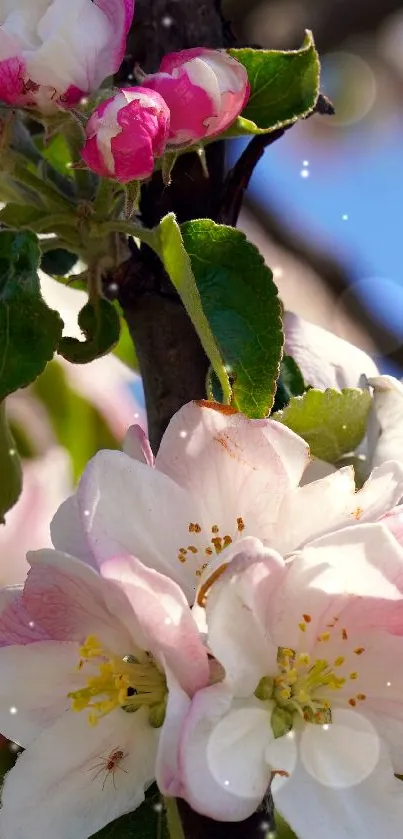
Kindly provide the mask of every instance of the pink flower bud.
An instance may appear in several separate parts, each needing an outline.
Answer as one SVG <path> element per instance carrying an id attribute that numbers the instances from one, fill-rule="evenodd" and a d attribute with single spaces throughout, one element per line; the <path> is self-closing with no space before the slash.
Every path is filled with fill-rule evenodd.
<path id="1" fill-rule="evenodd" d="M 162 155 L 168 138 L 170 117 L 167 105 L 157 92 L 139 87 L 122 89 L 113 97 L 98 106 L 91 116 L 86 127 L 87 138 L 81 154 L 88 167 L 101 176 L 113 178 L 123 183 L 131 181 L 144 179 L 151 175 L 154 167 L 154 158 Z"/>
<path id="2" fill-rule="evenodd" d="M 146 77 L 142 85 L 158 92 L 163 96 L 171 112 L 169 143 L 176 144 L 190 143 L 222 132 L 236 119 L 243 109 L 248 99 L 250 91 L 246 69 L 224 50 L 213 50 L 202 48 L 194 48 L 165 56 L 157 73 Z"/>

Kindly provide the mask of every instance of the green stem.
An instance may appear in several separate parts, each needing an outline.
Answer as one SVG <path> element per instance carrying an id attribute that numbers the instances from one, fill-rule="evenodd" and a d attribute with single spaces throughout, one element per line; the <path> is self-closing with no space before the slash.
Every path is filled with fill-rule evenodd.
<path id="1" fill-rule="evenodd" d="M 129 235 L 148 245 L 158 255 L 160 255 L 160 249 L 157 231 L 153 229 L 148 229 L 129 221 L 123 220 L 116 220 L 99 223 L 92 223 L 90 233 L 91 237 L 98 238 L 103 238 L 109 234 L 114 232 Z"/>
<path id="2" fill-rule="evenodd" d="M 179 813 L 176 799 L 171 797 L 164 797 L 164 803 L 167 823 L 170 839 L 185 839 L 185 835 Z"/>

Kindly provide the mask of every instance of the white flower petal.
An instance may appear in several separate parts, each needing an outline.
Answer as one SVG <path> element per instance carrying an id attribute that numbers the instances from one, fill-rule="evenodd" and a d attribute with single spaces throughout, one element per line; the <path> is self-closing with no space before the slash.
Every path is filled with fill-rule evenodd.
<path id="1" fill-rule="evenodd" d="M 19 757 L 15 766 L 7 776 L 3 790 L 0 829 L 2 839 L 27 839 L 34 834 L 42 839 L 86 839 L 119 816 L 136 808 L 144 798 L 144 791 L 153 780 L 159 732 L 148 725 L 146 710 L 130 714 L 118 710 L 103 717 L 96 726 L 89 726 L 85 713 L 66 713 L 52 728 L 48 729 Z M 105 761 L 116 750 L 124 752 L 113 773 L 105 768 Z"/>
<path id="2" fill-rule="evenodd" d="M 226 681 L 232 688 L 235 694 L 240 697 L 253 694 L 261 678 L 276 667 L 277 647 L 270 645 L 270 641 L 259 619 L 261 610 L 265 610 L 268 601 L 283 580 L 286 572 L 285 565 L 279 555 L 264 548 L 256 539 L 246 538 L 232 547 L 234 556 L 228 569 L 213 584 L 207 596 L 206 609 L 209 648 L 225 669 Z M 264 589 L 264 604 L 260 599 L 260 588 Z"/>
<path id="3" fill-rule="evenodd" d="M 357 731 L 357 715 L 351 714 L 349 725 L 346 711 L 343 719 L 326 729 L 319 726 L 309 726 L 312 730 L 304 747 L 300 749 L 299 762 L 289 780 L 277 787 L 273 783 L 273 795 L 276 807 L 301 839 L 311 839 L 314 835 L 324 839 L 379 839 L 395 839 L 400 834 L 403 821 L 403 799 L 401 783 L 395 779 L 389 756 L 382 742 L 377 743 L 369 729 L 363 723 Z M 308 743 L 312 733 L 315 742 Z"/>
<path id="4" fill-rule="evenodd" d="M 369 418 L 368 427 L 369 457 L 373 468 L 390 459 L 397 459 L 403 462 L 403 383 L 390 376 L 375 376 L 368 381 L 374 390 L 372 411 Z"/>
<path id="5" fill-rule="evenodd" d="M 199 692 L 194 699 L 185 722 L 180 750 L 180 762 L 182 770 L 183 795 L 191 806 L 197 811 L 219 820 L 238 821 L 246 818 L 253 813 L 265 794 L 271 775 L 271 771 L 264 758 L 265 751 L 273 736 L 270 724 L 270 710 L 253 699 L 241 702 L 233 701 L 231 693 L 225 685 L 219 684 Z"/>
<path id="6" fill-rule="evenodd" d="M 50 528 L 51 537 L 54 548 L 66 554 L 68 554 L 82 560 L 88 564 L 93 566 L 97 565 L 90 549 L 81 520 L 78 506 L 77 495 L 73 495 L 61 504 L 51 521 Z"/>
<path id="7" fill-rule="evenodd" d="M 39 735 L 42 729 L 54 723 L 71 705 L 67 693 L 82 686 L 82 679 L 76 671 L 78 660 L 78 646 L 75 642 L 67 643 L 44 641 L 25 645 L 14 645 L 0 649 L 0 730 L 2 734 L 26 747 Z"/>
<path id="8" fill-rule="evenodd" d="M 285 340 L 285 352 L 293 357 L 300 368 L 306 383 L 319 389 L 333 388 L 340 389 L 348 387 L 357 387 L 362 385 L 364 377 L 376 376 L 378 372 L 377 368 L 370 356 L 358 348 L 330 332 L 301 318 L 293 312 L 285 312 L 284 320 Z"/>
<path id="9" fill-rule="evenodd" d="M 182 564 L 178 559 L 178 548 L 189 543 L 189 523 L 197 520 L 197 515 L 186 492 L 162 473 L 119 452 L 102 451 L 91 460 L 84 473 L 78 491 L 78 501 L 82 524 L 93 553 L 98 563 L 126 553 L 139 557 L 143 563 L 167 574 L 182 585 L 190 599 L 193 600 L 195 575 L 193 565 Z"/>
<path id="10" fill-rule="evenodd" d="M 190 700 L 169 668 L 165 667 L 165 671 L 169 693 L 164 723 L 160 731 L 160 736 L 155 775 L 158 786 L 162 794 L 175 797 L 182 794 L 182 786 L 180 778 L 179 749 L 179 744 L 185 718 L 190 706 Z"/>

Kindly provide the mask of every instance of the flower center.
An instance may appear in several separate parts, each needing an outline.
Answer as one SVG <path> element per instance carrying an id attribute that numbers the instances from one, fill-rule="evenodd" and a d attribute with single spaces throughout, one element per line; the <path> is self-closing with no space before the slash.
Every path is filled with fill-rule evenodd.
<path id="1" fill-rule="evenodd" d="M 77 669 L 81 671 L 85 666 L 91 666 L 91 675 L 88 675 L 86 687 L 67 694 L 71 701 L 71 710 L 78 711 L 89 709 L 88 721 L 92 725 L 97 724 L 98 720 L 116 708 L 120 708 L 127 712 L 134 712 L 145 705 L 149 710 L 149 722 L 154 727 L 160 727 L 164 722 L 167 694 L 167 688 L 165 676 L 159 669 L 153 657 L 147 651 L 137 655 L 126 655 L 122 659 L 114 656 L 105 651 L 96 636 L 89 636 L 80 649 L 80 660 Z"/>
<path id="2" fill-rule="evenodd" d="M 343 689 L 343 700 L 353 707 L 367 698 L 362 691 L 349 696 L 350 691 L 344 686 L 352 681 L 355 685 L 360 673 L 355 669 L 350 670 L 347 661 L 352 655 L 361 656 L 365 651 L 364 647 L 349 649 L 347 629 L 338 627 L 338 618 L 334 618 L 333 622 L 326 625 L 326 631 L 316 637 L 316 642 L 325 645 L 336 634 L 341 644 L 346 644 L 345 655 L 339 655 L 333 661 L 320 657 L 312 661 L 310 655 L 305 652 L 298 652 L 288 647 L 279 647 L 277 653 L 278 673 L 274 676 L 266 676 L 261 679 L 255 692 L 255 696 L 262 701 L 270 700 L 274 705 L 271 716 L 271 724 L 275 737 L 283 736 L 292 729 L 295 715 L 300 715 L 304 721 L 315 724 L 326 725 L 332 722 L 331 706 L 334 693 Z M 311 622 L 310 615 L 303 615 L 303 621 L 298 625 L 304 635 Z M 345 664 L 347 669 L 345 673 L 340 673 L 340 669 Z"/>
<path id="3" fill-rule="evenodd" d="M 244 518 L 238 516 L 234 525 L 232 536 L 229 532 L 224 534 L 220 532 L 220 528 L 217 524 L 213 524 L 206 534 L 202 526 L 196 522 L 190 522 L 188 526 L 188 530 L 191 537 L 192 544 L 178 548 L 177 560 L 183 564 L 187 563 L 189 559 L 194 560 L 198 563 L 195 573 L 197 577 L 201 576 L 203 572 L 207 567 L 211 557 L 218 555 L 238 537 L 242 535 L 245 528 Z"/>
<path id="4" fill-rule="evenodd" d="M 277 660 L 279 667 L 278 676 L 262 678 L 255 692 L 256 697 L 262 700 L 270 699 L 275 702 L 271 722 L 275 737 L 282 736 L 292 728 L 294 715 L 298 713 L 305 721 L 321 725 L 331 723 L 331 705 L 327 693 L 341 689 L 347 680 L 343 677 L 337 676 L 334 669 L 343 663 L 344 658 L 336 659 L 332 666 L 326 659 L 318 659 L 312 663 L 307 653 L 296 654 L 294 650 L 284 647 L 279 647 L 277 655 Z"/>

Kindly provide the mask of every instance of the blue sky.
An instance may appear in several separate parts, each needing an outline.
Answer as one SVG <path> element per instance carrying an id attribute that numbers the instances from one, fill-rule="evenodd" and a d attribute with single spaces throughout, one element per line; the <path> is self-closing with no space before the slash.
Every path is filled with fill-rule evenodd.
<path id="1" fill-rule="evenodd" d="M 397 343 L 403 342 L 403 215 L 402 208 L 403 162 L 402 126 L 392 125 L 375 136 L 363 122 L 348 132 L 338 131 L 332 142 L 318 144 L 303 122 L 294 128 L 279 142 L 268 149 L 256 171 L 250 187 L 263 204 L 267 193 L 280 216 L 282 215 L 301 232 L 317 239 L 344 263 L 352 280 L 382 321 L 395 332 Z M 310 176 L 303 178 L 300 172 L 306 168 Z M 304 167 L 303 161 L 309 161 L 309 165 Z"/>

